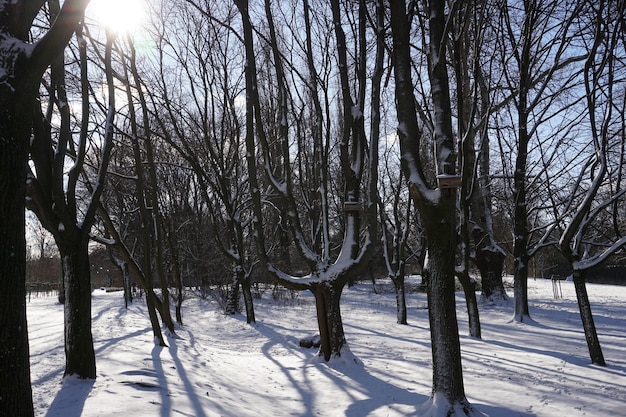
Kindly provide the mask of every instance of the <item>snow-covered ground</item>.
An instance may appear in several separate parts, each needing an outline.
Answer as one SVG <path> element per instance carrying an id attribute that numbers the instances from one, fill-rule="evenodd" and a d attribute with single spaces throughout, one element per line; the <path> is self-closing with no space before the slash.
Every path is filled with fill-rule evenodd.
<path id="1" fill-rule="evenodd" d="M 346 360 L 324 363 L 316 359 L 316 350 L 299 348 L 298 340 L 316 333 L 313 297 L 302 292 L 293 300 L 273 302 L 269 293 L 256 302 L 257 325 L 247 325 L 243 316 L 224 316 L 215 301 L 193 298 L 185 301 L 185 327 L 178 330 L 178 339 L 169 338 L 169 348 L 154 346 L 144 303 L 138 302 L 125 311 L 121 293 L 93 292 L 93 330 L 98 368 L 96 381 L 62 380 L 64 365 L 62 308 L 53 297 L 32 299 L 28 305 L 33 393 L 37 416 L 56 417 L 91 416 L 231 416 L 235 417 L 258 416 L 414 416 L 418 405 L 427 400 L 431 389 L 431 359 L 425 293 L 408 294 L 409 326 L 396 325 L 394 294 L 373 292 L 372 284 L 362 283 L 343 292 L 342 312 L 349 348 L 362 365 Z M 588 290 L 608 368 L 590 365 L 572 282 L 561 282 L 563 298 L 554 300 L 551 280 L 529 280 L 529 296 L 534 325 L 511 323 L 512 306 L 481 306 L 482 341 L 468 337 L 463 297 L 457 297 L 461 334 L 465 388 L 469 401 L 490 417 L 530 416 L 553 417 L 597 416 L 626 416 L 626 287 L 588 285 Z"/>

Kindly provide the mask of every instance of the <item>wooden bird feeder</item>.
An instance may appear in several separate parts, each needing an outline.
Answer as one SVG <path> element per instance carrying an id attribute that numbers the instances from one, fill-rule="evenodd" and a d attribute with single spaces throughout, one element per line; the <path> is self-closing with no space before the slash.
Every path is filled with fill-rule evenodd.
<path id="1" fill-rule="evenodd" d="M 441 189 L 455 189 L 460 187 L 462 178 L 460 175 L 446 174 L 441 174 L 436 177 L 437 179 L 438 187 Z"/>
<path id="2" fill-rule="evenodd" d="M 361 206 L 360 202 L 356 201 L 345 201 L 344 204 L 344 212 L 356 212 L 360 211 L 361 207 Z"/>

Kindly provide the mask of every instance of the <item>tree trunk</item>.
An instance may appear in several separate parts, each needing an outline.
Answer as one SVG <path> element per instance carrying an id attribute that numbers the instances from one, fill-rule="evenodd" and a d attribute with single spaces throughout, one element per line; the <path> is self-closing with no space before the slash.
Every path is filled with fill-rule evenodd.
<path id="1" fill-rule="evenodd" d="M 0 84 L 0 202 L 0 239 L 3 247 L 0 251 L 0 294 L 2 298 L 0 304 L 0 371 L 0 416 L 33 416 L 33 411 L 26 312 L 25 267 L 26 250 L 24 209 L 26 178 L 26 170 L 24 165 L 27 158 L 28 141 L 30 129 L 30 106 L 17 110 L 19 98 L 15 98 L 8 85 Z"/>
<path id="2" fill-rule="evenodd" d="M 342 292 L 342 288 L 338 288 L 332 283 L 326 281 L 321 283 L 312 285 L 311 290 L 315 296 L 318 325 L 320 336 L 320 347 L 319 356 L 323 356 L 326 361 L 330 360 L 333 357 L 341 357 L 341 349 L 346 342 L 340 311 L 340 297 Z"/>
<path id="3" fill-rule="evenodd" d="M 476 248 L 475 264 L 479 269 L 481 275 L 482 295 L 483 300 L 488 300 L 496 303 L 499 300 L 507 300 L 508 296 L 503 284 L 502 275 L 505 256 L 502 252 L 488 248 Z"/>
<path id="4" fill-rule="evenodd" d="M 121 261 L 118 266 L 122 273 L 123 277 L 124 288 L 125 308 L 128 308 L 128 304 L 133 302 L 133 298 L 130 277 L 127 264 L 125 262 Z"/>
<path id="5" fill-rule="evenodd" d="M 163 337 L 157 313 L 156 303 L 157 297 L 152 287 L 148 285 L 148 288 L 145 288 L 146 296 L 146 302 L 150 321 L 153 332 L 154 339 L 154 343 L 164 347 L 167 346 Z"/>
<path id="6" fill-rule="evenodd" d="M 480 319 L 476 294 L 476 283 L 469 275 L 467 269 L 457 276 L 463 288 L 466 301 L 466 305 L 468 313 L 469 333 L 471 337 L 481 339 L 481 328 Z"/>
<path id="7" fill-rule="evenodd" d="M 438 213 L 430 218 L 423 215 L 426 228 L 429 251 L 429 283 L 427 295 L 429 310 L 429 318 L 431 335 L 433 366 L 433 394 L 439 393 L 444 395 L 451 405 L 466 402 L 464 391 L 461 362 L 460 344 L 456 312 L 455 289 L 455 256 L 456 250 L 454 216 L 454 198 L 448 198 L 448 204 L 439 208 Z"/>
<path id="8" fill-rule="evenodd" d="M 88 248 L 88 237 L 71 241 L 67 240 L 58 242 L 63 268 L 65 291 L 64 313 L 65 317 L 65 344 L 66 364 L 64 376 L 74 375 L 82 379 L 96 379 L 96 370 L 95 355 L 91 330 L 91 281 Z"/>
<path id="9" fill-rule="evenodd" d="M 235 315 L 239 310 L 239 281 L 235 273 L 232 280 L 227 287 L 226 301 L 224 310 L 225 314 L 230 315 Z"/>
<path id="10" fill-rule="evenodd" d="M 174 237 L 173 229 L 174 231 L 175 229 L 170 218 L 169 230 L 166 234 L 168 244 L 172 257 L 173 270 L 177 291 L 175 310 L 176 321 L 179 325 L 183 325 L 182 310 L 182 306 L 184 299 L 184 289 L 179 258 L 178 251 Z"/>
<path id="11" fill-rule="evenodd" d="M 531 53 L 531 46 L 534 41 L 530 37 L 532 32 L 528 29 L 524 32 L 522 42 L 520 47 L 521 53 L 519 60 L 519 91 L 517 100 L 518 126 L 517 154 L 515 163 L 513 195 L 514 207 L 514 247 L 513 251 L 514 261 L 514 293 L 515 301 L 514 320 L 519 322 L 530 321 L 527 292 L 528 264 L 530 260 L 528 252 L 529 231 L 528 225 L 527 188 L 527 170 L 528 148 L 530 140 L 529 129 L 529 118 L 528 97 L 531 84 L 530 75 L 532 58 Z M 524 26 L 532 24 L 530 13 L 525 14 Z"/>
<path id="12" fill-rule="evenodd" d="M 248 277 L 243 279 L 241 283 L 242 290 L 246 312 L 246 319 L 248 324 L 256 322 L 254 308 L 253 299 L 251 289 L 251 279 L 252 278 Z"/>
<path id="13" fill-rule="evenodd" d="M 405 279 L 404 275 L 400 275 L 391 277 L 395 289 L 397 309 L 397 323 L 405 325 L 407 324 L 407 315 L 406 296 Z"/>
<path id="14" fill-rule="evenodd" d="M 584 331 L 587 344 L 592 363 L 601 366 L 606 366 L 601 347 L 597 334 L 591 308 L 587 293 L 585 281 L 585 271 L 574 269 L 573 274 L 573 280 Z"/>
<path id="15" fill-rule="evenodd" d="M 182 310 L 182 304 L 184 300 L 184 291 L 182 283 L 182 278 L 179 273 L 176 278 L 177 280 L 177 295 L 175 308 L 175 312 L 176 320 L 179 325 L 183 325 Z"/>
<path id="16" fill-rule="evenodd" d="M 516 258 L 514 266 L 514 320 L 517 322 L 527 322 L 532 321 L 529 312 L 527 287 L 528 273 L 528 261 L 527 257 L 522 255 L 520 260 Z"/>

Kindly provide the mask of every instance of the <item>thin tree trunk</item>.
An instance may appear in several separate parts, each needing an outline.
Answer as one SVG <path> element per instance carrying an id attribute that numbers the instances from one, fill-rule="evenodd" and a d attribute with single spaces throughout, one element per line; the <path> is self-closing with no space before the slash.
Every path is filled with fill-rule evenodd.
<path id="1" fill-rule="evenodd" d="M 121 258 L 127 265 L 129 269 L 139 282 L 146 294 L 146 302 L 148 309 L 149 317 L 153 331 L 153 335 L 156 342 L 161 346 L 167 346 L 163 338 L 157 313 L 160 305 L 160 301 L 154 292 L 152 277 L 151 273 L 145 274 L 132 256 L 122 240 L 108 213 L 100 206 L 98 210 L 99 215 L 103 222 L 106 230 L 113 238 L 116 243 L 112 245 L 117 249 Z M 149 269 L 149 262 L 146 262 L 147 257 L 144 261 L 144 267 Z"/>
<path id="2" fill-rule="evenodd" d="M 601 366 L 606 366 L 599 339 L 597 334 L 585 283 L 585 271 L 575 269 L 573 272 L 573 280 L 584 331 L 587 344 L 592 363 Z"/>
<path id="3" fill-rule="evenodd" d="M 173 266 L 173 271 L 175 279 L 177 291 L 175 310 L 176 321 L 181 325 L 183 324 L 182 311 L 182 306 L 184 299 L 184 289 L 178 251 L 174 237 L 174 231 L 175 229 L 171 221 L 168 228 L 170 229 L 166 232 L 167 242 L 171 255 Z"/>
<path id="4" fill-rule="evenodd" d="M 157 314 L 157 309 L 156 305 L 157 297 L 151 285 L 147 288 L 145 288 L 146 296 L 146 302 L 150 321 L 153 332 L 154 342 L 160 346 L 167 346 L 164 339 Z"/>
<path id="5" fill-rule="evenodd" d="M 394 284 L 395 292 L 396 296 L 397 314 L 397 323 L 405 325 L 407 324 L 407 311 L 406 298 L 405 275 L 398 275 L 391 278 Z"/>
<path id="6" fill-rule="evenodd" d="M 148 221 L 148 217 L 152 222 L 153 242 L 151 246 L 154 250 L 156 274 L 161 288 L 161 303 L 157 306 L 163 322 L 171 334 L 175 335 L 175 329 L 174 322 L 171 316 L 168 283 L 163 267 L 164 262 L 163 251 L 163 243 L 161 239 L 161 233 L 163 230 L 159 206 L 158 193 L 157 195 L 158 186 L 152 141 L 150 123 L 150 118 L 146 101 L 144 95 L 141 80 L 136 65 L 135 48 L 131 45 L 130 67 L 133 78 L 134 86 L 138 94 L 139 102 L 141 107 L 143 123 L 143 136 L 145 147 L 145 152 L 147 159 L 147 181 L 150 186 L 147 191 L 145 186 L 142 186 L 142 195 L 147 195 L 152 203 L 151 216 L 143 218 L 145 230 L 149 230 Z M 133 126 L 133 133 L 135 137 L 135 143 L 137 140 L 137 126 Z M 135 162 L 140 165 L 144 163 L 139 159 Z M 143 175 L 138 175 L 140 181 L 144 180 Z M 131 95 L 129 87 L 126 94 L 130 97 Z M 133 123 L 137 123 L 133 114 Z M 138 174 L 142 171 L 137 170 Z M 141 153 L 137 151 L 136 155 Z"/>
<path id="7" fill-rule="evenodd" d="M 127 264 L 123 261 L 120 266 L 120 270 L 122 271 L 124 285 L 125 307 L 128 308 L 128 304 L 133 302 L 133 298 L 130 277 Z"/>
<path id="8" fill-rule="evenodd" d="M 472 279 L 470 277 L 467 270 L 465 270 L 460 274 L 458 276 L 459 280 L 463 288 L 466 301 L 468 316 L 469 333 L 471 337 L 477 338 L 481 339 L 481 328 L 478 305 L 476 294 L 476 282 Z"/>
<path id="9" fill-rule="evenodd" d="M 247 277 L 242 280 L 241 284 L 244 301 L 246 312 L 246 319 L 248 324 L 256 322 L 254 308 L 253 299 L 251 289 L 251 277 Z"/>

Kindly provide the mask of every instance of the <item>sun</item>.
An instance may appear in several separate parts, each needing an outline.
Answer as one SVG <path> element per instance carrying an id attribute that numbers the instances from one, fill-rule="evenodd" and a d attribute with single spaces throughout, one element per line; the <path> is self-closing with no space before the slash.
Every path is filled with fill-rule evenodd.
<path id="1" fill-rule="evenodd" d="M 105 28 L 119 34 L 133 34 L 142 24 L 146 16 L 146 7 L 145 0 L 92 0 L 86 12 L 89 18 L 92 19 Z"/>

